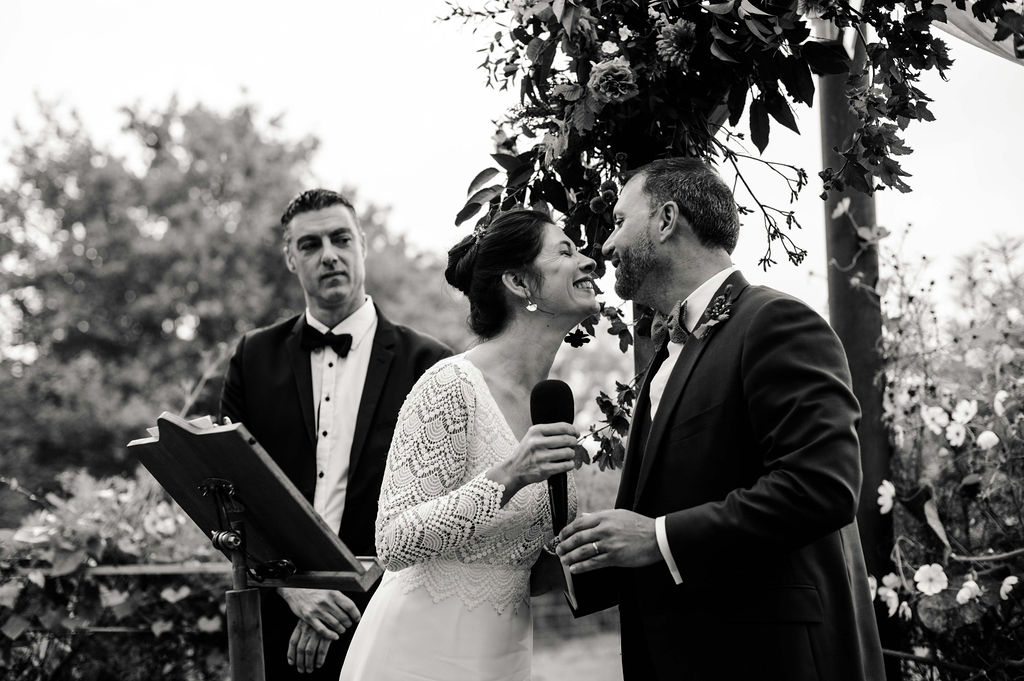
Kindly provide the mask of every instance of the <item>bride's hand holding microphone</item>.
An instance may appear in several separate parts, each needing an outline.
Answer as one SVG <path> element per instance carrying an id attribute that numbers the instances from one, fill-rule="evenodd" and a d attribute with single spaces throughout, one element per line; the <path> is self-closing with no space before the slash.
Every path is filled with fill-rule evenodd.
<path id="1" fill-rule="evenodd" d="M 520 442 L 513 456 L 504 462 L 493 467 L 485 473 L 490 480 L 504 485 L 503 505 L 525 486 L 546 480 L 556 474 L 565 473 L 574 468 L 575 460 L 575 449 L 579 433 L 570 423 L 558 422 L 537 424 L 530 427 Z"/>

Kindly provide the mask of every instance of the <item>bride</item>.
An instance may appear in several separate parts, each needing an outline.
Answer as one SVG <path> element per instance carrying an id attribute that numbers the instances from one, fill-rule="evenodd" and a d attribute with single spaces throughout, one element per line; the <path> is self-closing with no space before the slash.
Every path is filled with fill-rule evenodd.
<path id="1" fill-rule="evenodd" d="M 362 617 L 341 672 L 342 681 L 527 680 L 531 677 L 532 625 L 529 608 L 531 569 L 553 534 L 545 479 L 572 469 L 577 431 L 568 423 L 531 425 L 529 407 L 531 388 L 546 377 L 566 332 L 599 309 L 593 285 L 594 261 L 582 254 L 545 213 L 516 209 L 497 216 L 487 228 L 463 239 L 449 251 L 446 280 L 470 299 L 470 326 L 482 341 L 467 352 L 440 362 L 420 377 L 401 410 L 384 475 L 376 527 L 377 552 L 387 571 Z M 575 486 L 570 482 L 570 519 L 575 513 Z"/>

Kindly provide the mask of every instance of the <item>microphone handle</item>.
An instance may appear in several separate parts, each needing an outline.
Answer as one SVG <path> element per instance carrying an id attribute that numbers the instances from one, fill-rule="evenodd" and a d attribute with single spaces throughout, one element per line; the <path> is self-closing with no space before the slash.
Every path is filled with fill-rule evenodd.
<path id="1" fill-rule="evenodd" d="M 567 507 L 567 473 L 559 473 L 552 476 L 548 479 L 548 488 L 549 502 L 551 511 L 553 530 L 556 535 L 564 528 L 567 523 L 568 508 Z"/>

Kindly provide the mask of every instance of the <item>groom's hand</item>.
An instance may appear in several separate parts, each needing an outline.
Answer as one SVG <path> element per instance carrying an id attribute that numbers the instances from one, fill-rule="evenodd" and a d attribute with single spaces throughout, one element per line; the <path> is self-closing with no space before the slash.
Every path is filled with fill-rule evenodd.
<path id="1" fill-rule="evenodd" d="M 586 514 L 575 520 L 562 530 L 556 551 L 563 563 L 575 574 L 610 566 L 631 567 L 642 567 L 663 560 L 657 541 L 654 519 L 624 509 L 615 509 Z"/>

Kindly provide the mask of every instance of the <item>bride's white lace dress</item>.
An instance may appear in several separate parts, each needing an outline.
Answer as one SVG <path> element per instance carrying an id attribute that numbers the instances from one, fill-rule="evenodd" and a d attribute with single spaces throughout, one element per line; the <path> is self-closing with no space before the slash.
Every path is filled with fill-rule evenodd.
<path id="1" fill-rule="evenodd" d="M 452 681 L 529 680 L 531 676 L 532 628 L 529 606 L 529 574 L 552 530 L 546 483 L 527 485 L 501 508 L 502 486 L 487 478 L 484 471 L 509 458 L 519 444 L 491 395 L 481 372 L 461 354 L 438 363 L 421 377 L 402 406 L 389 454 L 381 492 L 376 529 L 377 552 L 386 569 L 380 585 L 364 612 L 348 652 L 341 681 L 436 680 Z M 569 475 L 570 519 L 576 513 L 575 485 Z"/>

